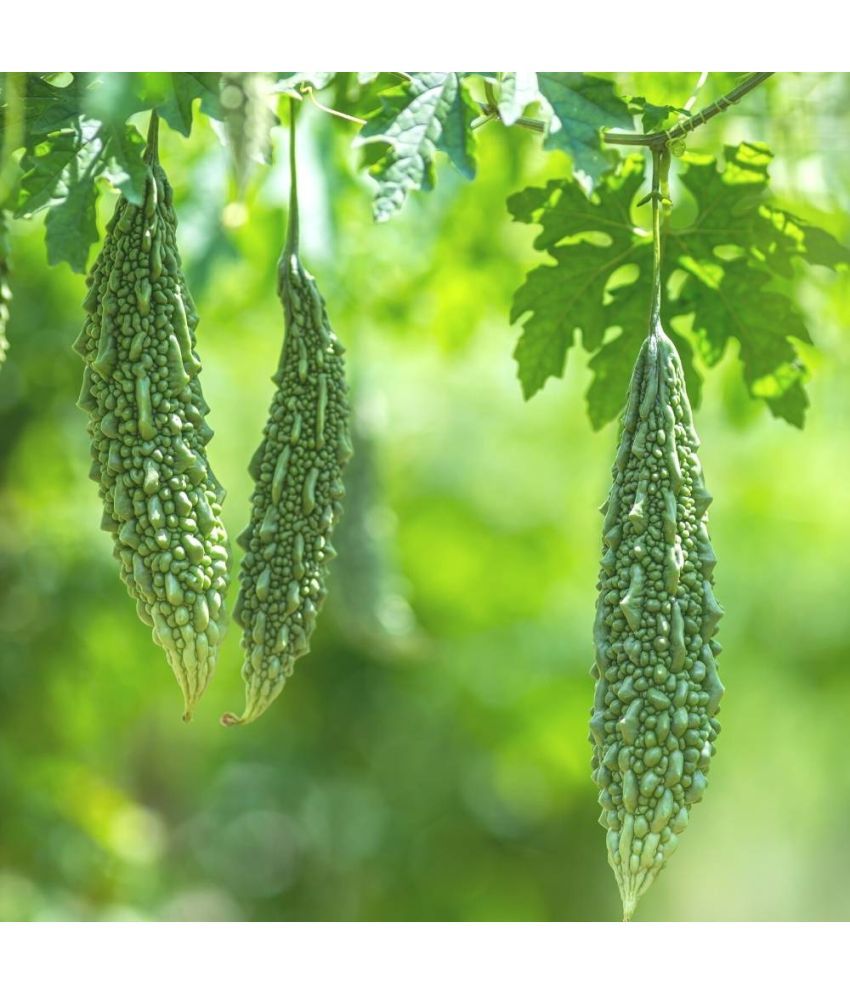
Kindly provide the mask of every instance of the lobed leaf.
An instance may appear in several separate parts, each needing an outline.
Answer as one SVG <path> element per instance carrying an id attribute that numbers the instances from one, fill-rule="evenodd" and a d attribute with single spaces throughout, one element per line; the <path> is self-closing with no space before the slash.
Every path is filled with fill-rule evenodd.
<path id="1" fill-rule="evenodd" d="M 737 343 L 743 379 L 751 396 L 765 401 L 774 415 L 802 427 L 808 403 L 804 387 L 807 372 L 794 343 L 812 341 L 791 294 L 796 259 L 833 268 L 850 264 L 850 251 L 826 232 L 771 204 L 768 198 L 769 151 L 762 146 L 744 143 L 726 149 L 724 169 L 712 157 L 687 155 L 680 181 L 695 203 L 695 218 L 684 226 L 671 226 L 665 237 L 664 285 L 670 291 L 661 316 L 679 351 L 692 400 L 698 404 L 700 379 L 693 361 L 694 350 L 708 367 L 718 363 L 733 342 Z M 642 158 L 631 156 L 601 182 L 590 201 L 572 179 L 560 180 L 516 194 L 507 204 L 516 221 L 541 225 L 534 247 L 546 252 L 551 262 L 533 269 L 515 295 L 511 321 L 526 320 L 515 353 L 524 397 L 531 397 L 552 376 L 562 376 L 568 351 L 580 330 L 593 378 L 587 393 L 588 414 L 595 429 L 614 419 L 621 408 L 634 358 L 646 331 L 651 290 L 650 236 L 633 222 L 632 205 L 645 177 Z"/>

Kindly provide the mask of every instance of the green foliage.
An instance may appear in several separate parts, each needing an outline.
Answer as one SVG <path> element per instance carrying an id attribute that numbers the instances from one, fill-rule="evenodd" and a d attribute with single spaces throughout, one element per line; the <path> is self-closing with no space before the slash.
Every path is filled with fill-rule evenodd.
<path id="1" fill-rule="evenodd" d="M 370 170 L 378 185 L 373 207 L 376 221 L 384 221 L 401 208 L 411 190 L 431 189 L 434 182 L 434 157 L 437 150 L 445 152 L 455 167 L 470 180 L 475 174 L 474 148 L 470 126 L 477 112 L 464 86 L 461 73 L 413 73 L 402 83 L 382 93 L 380 110 L 364 125 L 356 141 L 357 145 L 379 143 L 387 148 Z"/>
<path id="2" fill-rule="evenodd" d="M 807 402 L 803 384 L 807 373 L 794 341 L 811 342 L 811 337 L 789 293 L 794 259 L 833 268 L 850 262 L 850 253 L 826 232 L 773 205 L 768 198 L 768 153 L 763 147 L 746 143 L 726 148 L 724 168 L 711 156 L 687 155 L 680 181 L 690 200 L 691 220 L 670 226 L 665 235 L 665 282 L 673 337 L 680 349 L 690 393 L 699 400 L 699 375 L 690 357 L 691 345 L 705 365 L 717 365 L 733 339 L 738 344 L 744 380 L 751 396 L 765 400 L 774 414 L 801 427 Z M 634 201 L 644 179 L 644 158 L 630 155 L 599 186 L 589 201 L 574 180 L 552 180 L 544 187 L 529 188 L 509 199 L 509 208 L 516 221 L 542 226 L 534 244 L 555 262 L 532 270 L 515 295 L 511 316 L 515 322 L 527 316 L 515 353 L 524 395 L 531 398 L 551 376 L 562 376 L 568 351 L 574 344 L 579 330 L 594 376 L 586 397 L 592 424 L 597 428 L 616 417 L 627 385 L 631 360 L 642 338 L 650 299 L 651 236 L 635 222 Z"/>
<path id="3" fill-rule="evenodd" d="M 609 497 L 602 510 L 604 547 L 594 632 L 596 695 L 590 723 L 594 774 L 603 811 L 599 821 L 607 828 L 608 857 L 616 876 L 627 920 L 677 845 L 679 837 L 688 824 L 690 807 L 701 799 L 719 725 L 714 718 L 723 692 L 715 659 L 721 648 L 713 638 L 722 614 L 711 589 L 715 557 L 708 535 L 706 511 L 712 499 L 703 483 L 696 435 L 679 357 L 671 340 L 657 326 L 643 343 L 632 376 Z"/>
<path id="4" fill-rule="evenodd" d="M 180 268 L 171 189 L 156 154 L 156 133 L 154 129 L 144 160 L 148 176 L 143 203 L 138 206 L 121 197 L 109 226 L 103 248 L 91 272 L 85 307 L 89 315 L 74 347 L 86 363 L 79 406 L 88 413 L 93 459 L 92 472 L 104 503 L 103 528 L 114 536 L 114 554 L 121 564 L 121 576 L 136 601 L 140 618 L 153 628 L 153 639 L 163 648 L 183 693 L 187 720 L 210 679 L 226 629 L 224 603 L 228 585 L 228 544 L 219 513 L 224 494 L 208 465 L 204 448 L 213 435 L 203 417 L 208 411 L 198 378 L 201 367 L 194 349 L 197 317 Z"/>
<path id="5" fill-rule="evenodd" d="M 542 148 L 569 154 L 571 171 L 540 188 L 515 194 L 508 202 L 516 220 L 543 225 L 537 243 L 556 264 L 531 270 L 515 298 L 512 320 L 527 319 L 515 354 L 524 397 L 531 397 L 550 376 L 560 376 L 579 329 L 593 376 L 586 398 L 591 422 L 597 428 L 616 417 L 636 350 L 643 336 L 647 240 L 634 205 L 644 166 L 601 140 L 603 129 L 629 129 L 636 114 L 647 131 L 657 132 L 684 119 L 697 95 L 693 74 L 606 74 L 605 78 L 581 73 L 391 73 L 279 72 L 271 88 L 277 95 L 304 101 L 312 91 L 324 91 L 320 105 L 354 121 L 366 119 L 353 139 L 375 184 L 374 217 L 383 221 L 398 213 L 413 191 L 433 189 L 440 154 L 469 180 L 476 175 L 476 130 L 483 125 L 530 129 L 543 135 Z M 746 388 L 778 416 L 799 427 L 805 418 L 807 370 L 798 345 L 812 342 L 803 318 L 789 301 L 795 258 L 831 268 L 847 265 L 850 255 L 829 233 L 770 203 L 767 171 L 770 153 L 762 146 L 746 142 L 727 150 L 722 170 L 711 156 L 690 153 L 676 167 L 674 215 L 667 258 L 667 327 L 681 355 L 693 404 L 699 405 L 702 373 L 736 347 Z M 207 117 L 225 118 L 239 197 L 244 191 L 250 161 L 264 157 L 275 116 L 264 100 L 241 100 L 227 112 L 221 105 L 221 74 L 211 73 L 26 74 L 21 156 L 14 159 L 15 181 L 4 205 L 20 217 L 46 210 L 47 260 L 84 271 L 91 244 L 97 239 L 96 204 L 102 179 L 137 204 L 143 192 L 142 142 L 132 116 L 154 108 L 176 131 L 189 136 L 195 103 Z M 699 73 L 696 89 L 715 99 L 741 76 Z M 257 83 L 264 74 L 225 74 Z M 0 139 L 13 132 L 0 118 Z M 647 92 L 622 98 L 618 89 Z"/>
<path id="6" fill-rule="evenodd" d="M 24 128 L 18 181 L 6 206 L 14 208 L 15 217 L 27 217 L 47 209 L 46 223 L 48 260 L 51 264 L 67 262 L 75 272 L 84 272 L 92 243 L 98 239 L 95 215 L 99 178 L 111 182 L 131 203 L 140 204 L 144 196 L 146 171 L 142 159 L 144 141 L 136 128 L 125 119 L 141 111 L 157 109 L 171 126 L 188 136 L 191 130 L 193 101 L 199 97 L 205 114 L 220 117 L 217 94 L 218 73 L 118 73 L 114 74 L 74 74 L 69 81 L 48 79 L 53 74 L 27 74 L 24 102 Z M 0 122 L 0 145 L 8 133 Z"/>
<path id="7" fill-rule="evenodd" d="M 286 331 L 278 369 L 273 379 L 277 385 L 260 445 L 251 462 L 250 471 L 255 482 L 250 523 L 238 540 L 245 551 L 240 572 L 240 591 L 234 617 L 244 630 L 242 643 L 245 655 L 242 672 L 246 687 L 246 703 L 242 717 L 226 714 L 222 721 L 228 725 L 251 722 L 264 713 L 292 674 L 295 661 L 307 653 L 318 614 L 325 600 L 327 567 L 337 553 L 331 543 L 333 528 L 342 511 L 342 471 L 351 454 L 343 348 L 329 324 L 325 304 L 312 276 L 305 271 L 294 248 L 288 244 L 281 261 L 279 290 L 284 308 Z"/>
<path id="8" fill-rule="evenodd" d="M 626 104 L 616 93 L 613 82 L 580 73 L 536 73 L 540 92 L 552 109 L 553 117 L 545 142 L 545 148 L 565 151 L 572 157 L 574 169 L 592 186 L 613 167 L 617 154 L 602 149 L 600 135 L 602 128 L 632 128 L 632 119 Z"/>

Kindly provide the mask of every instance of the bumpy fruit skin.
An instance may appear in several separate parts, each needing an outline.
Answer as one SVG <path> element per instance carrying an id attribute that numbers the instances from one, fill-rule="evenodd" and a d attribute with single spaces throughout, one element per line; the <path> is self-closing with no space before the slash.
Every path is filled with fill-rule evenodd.
<path id="1" fill-rule="evenodd" d="M 607 828 L 608 857 L 618 882 L 626 919 L 672 853 L 688 823 L 690 807 L 701 799 L 719 725 L 715 717 L 724 688 L 718 677 L 716 659 L 721 647 L 713 638 L 722 614 L 712 590 L 712 575 L 716 560 L 707 531 L 707 509 L 712 499 L 705 487 L 697 451 L 699 440 L 694 428 L 679 356 L 672 342 L 658 326 L 645 340 L 633 371 L 609 497 L 602 509 L 604 550 L 599 577 L 595 636 L 595 700 L 590 724 L 594 779 L 600 788 L 601 824 Z"/>
<path id="2" fill-rule="evenodd" d="M 12 295 L 9 283 L 9 269 L 8 222 L 8 215 L 6 211 L 0 210 L 0 367 L 2 365 L 8 350 L 8 340 L 6 334 L 6 330 L 9 318 L 9 307 Z"/>
<path id="3" fill-rule="evenodd" d="M 151 146 L 145 156 L 149 171 L 144 204 L 138 207 L 121 198 L 108 226 L 103 248 L 87 280 L 90 288 L 84 306 L 89 315 L 74 347 L 86 362 L 79 406 L 88 413 L 94 478 L 105 506 L 102 527 L 114 535 L 114 554 L 121 564 L 121 575 L 143 621 L 153 627 L 153 641 L 162 646 L 183 693 L 186 720 L 210 680 L 227 623 L 224 605 L 228 584 L 229 547 L 220 515 L 224 492 L 208 465 L 205 448 L 213 434 L 203 417 L 209 412 L 198 378 L 201 366 L 195 351 L 196 313 L 182 273 L 175 235 L 176 224 L 171 188 Z"/>
<path id="4" fill-rule="evenodd" d="M 245 550 L 240 573 L 240 591 L 234 617 L 244 630 L 242 644 L 246 656 L 242 671 L 246 687 L 246 704 L 242 717 L 226 714 L 221 720 L 228 725 L 250 722 L 260 716 L 281 692 L 297 658 L 307 653 L 318 613 L 325 599 L 327 566 L 336 554 L 331 541 L 334 526 L 342 512 L 343 470 L 352 453 L 343 350 L 328 321 L 324 301 L 316 285 L 294 252 L 286 252 L 281 263 L 280 292 L 285 314 L 285 338 L 277 372 L 273 377 L 276 387 L 262 441 L 251 462 L 250 471 L 255 481 L 250 523 L 238 540 Z"/>

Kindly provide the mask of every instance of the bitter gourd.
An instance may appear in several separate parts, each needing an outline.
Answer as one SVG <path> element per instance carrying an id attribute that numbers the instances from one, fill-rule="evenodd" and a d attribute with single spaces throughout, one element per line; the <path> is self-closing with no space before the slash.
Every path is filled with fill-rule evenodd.
<path id="1" fill-rule="evenodd" d="M 710 502 L 697 453 L 699 443 L 676 347 L 657 324 L 644 342 L 633 371 L 609 496 L 604 506 L 604 554 L 600 569 L 595 630 L 595 699 L 590 725 L 594 778 L 600 790 L 601 824 L 607 828 L 608 857 L 618 883 L 626 919 L 671 855 L 688 823 L 691 806 L 701 800 L 720 725 L 715 717 L 724 690 L 717 673 L 718 643 L 713 639 L 722 611 L 714 597 L 712 576 L 716 561 L 707 530 L 707 509 Z"/>
<path id="2" fill-rule="evenodd" d="M 333 528 L 342 511 L 342 471 L 352 452 L 343 348 L 329 324 L 325 303 L 313 277 L 304 268 L 298 256 L 298 221 L 293 127 L 291 197 L 287 243 L 280 261 L 278 290 L 284 307 L 285 335 L 278 368 L 272 379 L 276 386 L 261 444 L 251 460 L 249 471 L 256 482 L 249 525 L 237 540 L 245 551 L 240 572 L 240 590 L 234 617 L 244 630 L 242 644 L 245 655 L 242 673 L 246 688 L 246 704 L 241 718 L 229 713 L 221 717 L 225 726 L 249 722 L 260 716 L 281 692 L 297 658 L 307 653 L 318 613 L 325 599 L 327 566 L 336 554 L 331 542 Z"/>
<path id="3" fill-rule="evenodd" d="M 144 158 L 148 169 L 144 203 L 138 207 L 121 197 L 109 225 L 104 244 L 88 278 L 89 291 L 84 304 L 88 317 L 74 347 L 86 362 L 79 406 L 89 414 L 93 473 L 104 503 L 103 528 L 114 535 L 114 554 L 121 564 L 121 574 L 143 621 L 153 627 L 153 640 L 163 648 L 184 695 L 186 720 L 210 679 L 226 626 L 225 600 L 228 584 L 229 548 L 220 514 L 224 493 L 209 466 L 204 448 L 213 434 L 203 417 L 209 412 L 198 378 L 201 366 L 195 351 L 197 316 L 183 276 L 176 241 L 176 221 L 171 188 L 157 157 L 157 120 L 154 113 Z"/>
<path id="4" fill-rule="evenodd" d="M 6 333 L 10 313 L 9 308 L 12 296 L 9 282 L 9 256 L 8 233 L 8 213 L 4 210 L 0 210 L 0 367 L 2 365 L 7 353 L 9 344 Z"/>

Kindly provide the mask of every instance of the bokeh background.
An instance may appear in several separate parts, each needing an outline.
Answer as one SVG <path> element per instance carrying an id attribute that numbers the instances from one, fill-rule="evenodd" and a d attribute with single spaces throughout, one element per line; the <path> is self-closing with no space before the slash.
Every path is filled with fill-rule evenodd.
<path id="1" fill-rule="evenodd" d="M 339 558 L 311 652 L 269 714 L 250 728 L 224 730 L 217 717 L 241 704 L 239 629 L 232 626 L 214 682 L 190 725 L 183 725 L 177 685 L 118 578 L 89 466 L 85 416 L 75 408 L 82 366 L 70 347 L 82 321 L 83 278 L 46 264 L 41 221 L 15 224 L 11 352 L 0 375 L 0 919 L 336 920 L 371 919 L 615 919 L 621 912 L 589 771 L 588 714 L 593 688 L 589 673 L 602 503 L 609 484 L 617 427 L 592 433 L 582 403 L 588 377 L 579 348 L 570 354 L 566 377 L 524 404 L 510 355 L 518 332 L 507 320 L 511 295 L 535 260 L 532 229 L 509 222 L 507 195 L 569 168 L 561 153 L 543 154 L 534 135 L 489 125 L 479 132 L 480 177 L 470 185 L 443 166 L 434 193 L 415 196 L 396 221 L 372 224 L 367 181 L 356 175 L 349 125 L 307 106 L 302 117 L 300 178 L 304 252 L 347 349 L 358 423 Z M 818 350 L 807 349 L 812 405 L 804 432 L 774 420 L 744 394 L 734 354 L 708 376 L 698 420 L 718 563 L 716 592 L 728 612 L 722 626 L 723 727 L 707 793 L 669 866 L 643 900 L 637 916 L 649 919 L 850 919 L 850 503 L 850 280 L 802 269 L 795 287 Z M 274 272 L 283 237 L 288 180 L 281 129 L 275 166 L 258 169 L 245 212 L 229 208 L 226 153 L 205 118 L 188 141 L 162 127 L 162 158 L 176 191 L 182 253 L 201 316 L 199 342 L 212 427 L 211 463 L 230 491 L 223 514 L 232 536 L 244 527 L 250 489 L 246 467 L 262 427 L 283 331 Z M 700 132 L 690 147 L 718 153 L 725 141 L 764 140 L 777 155 L 772 171 L 777 200 L 850 242 L 850 79 L 844 74 L 782 74 Z M 694 74 L 620 74 L 625 90 L 682 104 L 699 76 Z M 102 223 L 115 202 L 101 197 Z"/>

